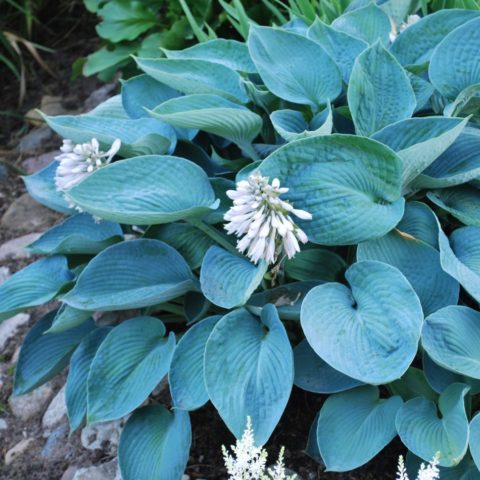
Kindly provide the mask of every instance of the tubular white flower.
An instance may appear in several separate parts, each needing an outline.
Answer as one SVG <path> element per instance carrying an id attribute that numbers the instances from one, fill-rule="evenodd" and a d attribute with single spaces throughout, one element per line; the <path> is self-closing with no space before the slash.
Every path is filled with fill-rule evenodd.
<path id="1" fill-rule="evenodd" d="M 107 152 L 101 151 L 98 141 L 93 137 L 92 140 L 88 143 L 74 145 L 72 141 L 68 139 L 63 140 L 63 145 L 59 149 L 63 152 L 55 158 L 59 163 L 56 171 L 55 180 L 56 187 L 58 191 L 65 192 L 74 186 L 79 184 L 88 176 L 96 170 L 110 163 L 113 158 L 120 148 L 122 142 L 118 139 L 115 140 Z"/>
<path id="2" fill-rule="evenodd" d="M 237 249 L 248 256 L 255 263 L 262 259 L 270 264 L 275 262 L 279 255 L 283 252 L 291 259 L 300 250 L 299 242 L 308 243 L 308 236 L 295 223 L 291 216 L 297 217 L 303 220 L 312 220 L 312 215 L 305 211 L 295 208 L 287 201 L 281 199 L 280 196 L 290 190 L 285 187 L 280 187 L 280 181 L 276 178 L 269 184 L 269 178 L 262 176 L 260 172 L 255 172 L 246 179 L 238 182 L 236 190 L 230 190 L 226 192 L 228 197 L 233 200 L 233 205 L 223 217 L 227 222 L 224 229 L 230 234 L 235 234 L 240 238 L 237 243 Z"/>
<path id="3" fill-rule="evenodd" d="M 440 479 L 440 473 L 438 467 L 439 458 L 439 454 L 436 454 L 431 462 L 426 466 L 422 463 L 419 470 L 417 475 L 416 480 L 436 480 Z M 396 480 L 409 480 L 402 455 L 400 456 L 398 461 L 397 474 Z"/>

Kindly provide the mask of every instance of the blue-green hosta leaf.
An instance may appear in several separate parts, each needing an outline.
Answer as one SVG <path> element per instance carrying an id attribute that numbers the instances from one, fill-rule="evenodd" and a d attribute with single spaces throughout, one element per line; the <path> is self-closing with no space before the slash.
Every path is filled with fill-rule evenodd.
<path id="1" fill-rule="evenodd" d="M 480 83 L 478 83 L 465 88 L 456 98 L 456 99 L 445 107 L 444 111 L 444 115 L 453 116 L 460 115 L 464 116 L 472 114 L 471 120 L 478 123 L 480 111 Z"/>
<path id="2" fill-rule="evenodd" d="M 182 50 L 172 50 L 162 49 L 167 57 L 173 59 L 199 59 L 221 64 L 233 70 L 250 73 L 255 73 L 256 69 L 250 57 L 246 44 L 235 40 L 230 40 L 217 38 L 193 46 Z"/>
<path id="3" fill-rule="evenodd" d="M 174 407 L 184 410 L 194 410 L 204 405 L 209 399 L 204 380 L 204 367 L 205 347 L 208 339 L 213 329 L 221 318 L 220 314 L 205 319 L 190 328 L 180 340 L 173 356 L 169 372 L 169 384 Z"/>
<path id="4" fill-rule="evenodd" d="M 294 384 L 298 387 L 310 392 L 328 394 L 341 392 L 363 384 L 357 380 L 353 379 L 334 369 L 320 358 L 313 350 L 304 338 L 294 349 L 294 361 L 295 371 Z"/>
<path id="5" fill-rule="evenodd" d="M 427 104 L 429 101 L 435 90 L 432 84 L 420 76 L 407 71 L 407 74 L 410 80 L 416 98 L 416 102 L 415 113 L 423 109 L 424 107 L 427 108 Z"/>
<path id="6" fill-rule="evenodd" d="M 378 40 L 382 41 L 384 44 L 388 44 L 391 25 L 389 17 L 378 7 L 373 3 L 361 8 L 347 12 L 335 19 L 332 23 L 332 27 L 345 33 L 362 40 L 370 44 L 374 43 Z"/>
<path id="7" fill-rule="evenodd" d="M 123 107 L 125 111 L 133 119 L 149 116 L 146 108 L 150 109 L 172 98 L 180 96 L 179 92 L 157 81 L 145 73 L 122 82 L 121 98 Z"/>
<path id="8" fill-rule="evenodd" d="M 284 196 L 298 208 L 308 211 L 314 216 L 311 221 L 298 221 L 299 226 L 304 230 L 312 242 L 327 245 L 355 244 L 368 239 L 382 236 L 395 227 L 403 214 L 404 201 L 401 195 L 401 159 L 388 148 L 373 140 L 365 138 L 336 134 L 308 138 L 289 143 L 272 153 L 259 167 L 262 174 L 271 178 L 278 177 L 282 184 L 291 189 Z M 308 181 L 305 181 L 305 172 L 308 172 Z"/>
<path id="9" fill-rule="evenodd" d="M 453 383 L 440 396 L 438 406 L 441 418 L 437 415 L 437 406 L 433 402 L 421 397 L 410 400 L 403 405 L 398 412 L 396 419 L 396 427 L 401 440 L 409 450 L 426 461 L 430 461 L 439 452 L 439 466 L 455 466 L 461 461 L 467 451 L 469 434 L 469 427 L 465 409 L 464 398 L 469 389 L 467 385 L 459 383 Z"/>
<path id="10" fill-rule="evenodd" d="M 396 436 L 395 417 L 402 404 L 402 399 L 398 396 L 394 396 L 387 399 L 380 399 L 378 388 L 371 386 L 363 386 L 349 391 L 332 395 L 326 400 L 320 411 L 317 428 L 317 440 L 321 456 L 328 470 L 341 472 L 351 470 L 366 463 L 377 454 Z"/>
<path id="11" fill-rule="evenodd" d="M 187 320 L 187 325 L 191 325 L 197 322 L 203 318 L 211 307 L 211 303 L 202 293 L 194 291 L 186 293 L 183 299 L 184 315 Z"/>
<path id="12" fill-rule="evenodd" d="M 49 330 L 49 333 L 55 333 L 62 332 L 69 329 L 73 328 L 83 323 L 91 317 L 93 312 L 84 310 L 80 310 L 72 307 L 66 304 L 62 304 L 58 310 L 52 323 L 52 325 Z"/>
<path id="13" fill-rule="evenodd" d="M 202 265 L 200 278 L 201 288 L 204 295 L 214 304 L 224 308 L 232 308 L 244 305 L 262 281 L 263 277 L 267 270 L 267 264 L 263 261 L 257 266 L 245 258 L 234 255 L 215 245 L 206 252 Z"/>
<path id="14" fill-rule="evenodd" d="M 162 154 L 173 151 L 176 143 L 176 136 L 174 131 L 170 126 L 151 118 L 125 119 L 88 114 L 80 115 L 44 116 L 45 122 L 57 133 L 61 136 L 79 144 L 88 142 L 95 137 L 100 143 L 102 150 L 108 150 L 116 138 L 121 139 L 120 155 L 126 157 L 137 155 L 156 154 Z"/>
<path id="15" fill-rule="evenodd" d="M 448 212 L 466 225 L 471 225 L 480 226 L 480 192 L 477 188 L 467 185 L 459 186 L 437 190 L 427 193 L 427 197 L 438 206 Z"/>
<path id="16" fill-rule="evenodd" d="M 404 276 L 395 267 L 376 261 L 364 261 L 353 264 L 344 274 L 351 288 L 339 283 L 328 283 L 316 287 L 307 294 L 301 309 L 301 324 L 306 337 L 313 350 L 332 367 L 349 376 L 366 383 L 375 384 L 384 384 L 401 377 L 410 365 L 417 351 L 423 320 L 423 314 L 420 302 L 412 287 Z"/>
<path id="17" fill-rule="evenodd" d="M 480 175 L 480 135 L 479 130 L 467 127 L 464 130 L 450 147 L 417 178 L 413 185 L 416 188 L 441 188 L 463 184 L 479 177 Z"/>
<path id="18" fill-rule="evenodd" d="M 318 412 L 311 426 L 310 426 L 307 444 L 305 448 L 304 453 L 321 465 L 324 465 L 324 462 L 321 456 L 318 445 L 317 438 L 318 419 L 319 419 L 320 412 Z"/>
<path id="19" fill-rule="evenodd" d="M 126 224 L 154 224 L 167 223 L 195 216 L 203 216 L 216 207 L 214 192 L 204 171 L 192 162 L 178 157 L 153 155 L 146 155 L 116 162 L 98 170 L 68 192 L 69 197 L 84 210 L 103 219 Z"/>
<path id="20" fill-rule="evenodd" d="M 435 249 L 439 250 L 438 237 L 438 223 L 437 218 L 432 210 L 424 203 L 415 201 L 411 201 L 406 204 L 405 212 L 400 224 L 402 232 L 405 232 L 413 237 L 426 243 Z"/>
<path id="21" fill-rule="evenodd" d="M 30 252 L 37 254 L 96 254 L 108 246 L 123 239 L 123 233 L 120 225 L 107 221 L 97 222 L 88 214 L 82 213 L 68 218 L 62 223 L 53 227 L 46 232 L 38 239 L 27 247 Z"/>
<path id="22" fill-rule="evenodd" d="M 71 214 L 75 212 L 75 209 L 71 208 L 64 198 L 64 195 L 56 189 L 55 180 L 56 171 L 59 164 L 58 161 L 54 160 L 48 166 L 34 174 L 21 177 L 24 183 L 30 196 L 39 203 L 51 209 L 66 214 Z"/>
<path id="23" fill-rule="evenodd" d="M 444 271 L 440 263 L 440 255 L 437 250 L 423 241 L 412 236 L 408 230 L 408 222 L 404 227 L 401 221 L 396 229 L 381 238 L 362 243 L 358 246 L 357 253 L 358 260 L 377 260 L 392 265 L 402 272 L 415 290 L 421 302 L 424 314 L 428 315 L 443 307 L 458 303 L 459 291 L 459 283 Z M 409 210 L 408 202 L 405 211 Z"/>
<path id="24" fill-rule="evenodd" d="M 173 332 L 165 339 L 165 326 L 159 319 L 151 317 L 135 317 L 120 324 L 110 331 L 99 347 L 91 364 L 87 382 L 87 419 L 88 423 L 118 419 L 126 415 L 136 408 L 140 406 L 167 373 L 175 347 L 175 336 Z"/>
<path id="25" fill-rule="evenodd" d="M 480 313 L 468 307 L 454 305 L 444 308 L 426 317 L 422 333 L 422 346 L 434 362 L 451 371 L 480 380 Z"/>
<path id="26" fill-rule="evenodd" d="M 120 243 L 112 246 L 103 251 L 93 259 L 81 273 L 75 286 L 62 300 L 69 305 L 79 309 L 106 311 L 118 310 L 144 307 L 168 301 L 196 288 L 196 281 L 190 269 L 181 255 L 174 249 L 165 243 L 158 240 L 146 239 L 140 239 Z"/>
<path id="27" fill-rule="evenodd" d="M 476 465 L 478 470 L 480 470 L 480 414 L 478 414 L 470 421 L 470 435 L 469 444 L 470 452 Z"/>
<path id="28" fill-rule="evenodd" d="M 478 55 L 477 45 L 480 41 L 480 18 L 478 17 L 460 26 L 447 35 L 438 45 L 435 49 L 431 58 L 428 72 L 430 80 L 435 87 L 442 95 L 448 99 L 453 100 L 467 87 L 480 83 L 480 59 Z"/>
<path id="29" fill-rule="evenodd" d="M 248 310 L 256 315 L 260 315 L 262 308 L 269 303 L 273 304 L 277 309 L 279 316 L 282 320 L 300 320 L 300 313 L 301 305 L 307 293 L 314 287 L 323 282 L 317 281 L 305 281 L 303 282 L 295 282 L 286 284 L 267 290 L 262 291 L 251 296 L 246 306 Z"/>
<path id="30" fill-rule="evenodd" d="M 283 30 L 267 27 L 251 26 L 248 41 L 248 47 L 252 58 L 263 81 L 270 91 L 280 98 L 296 103 L 310 105 L 315 109 L 330 100 L 332 101 L 340 94 L 342 86 L 342 80 L 340 71 L 330 56 L 316 43 L 301 35 Z"/>
<path id="31" fill-rule="evenodd" d="M 177 250 L 184 258 L 192 270 L 200 267 L 207 251 L 215 242 L 208 236 L 192 225 L 185 223 L 170 223 L 168 224 L 152 226 L 145 234 L 145 238 L 151 238 L 161 240 Z"/>
<path id="32" fill-rule="evenodd" d="M 65 395 L 65 399 L 70 428 L 72 433 L 81 426 L 87 414 L 87 380 L 90 367 L 96 352 L 110 330 L 109 328 L 97 328 L 84 338 L 71 357 L 66 385 Z"/>
<path id="33" fill-rule="evenodd" d="M 464 23 L 479 16 L 479 12 L 471 10 L 455 9 L 450 9 L 446 10 L 442 10 L 426 16 L 416 23 L 410 26 L 399 35 L 391 47 L 391 51 L 402 65 L 417 64 L 422 64 L 429 61 L 435 48 L 445 37 L 449 33 Z"/>
<path id="34" fill-rule="evenodd" d="M 406 373 L 399 379 L 389 384 L 389 389 L 392 393 L 400 396 L 405 401 L 421 396 L 422 396 L 434 401 L 438 400 L 438 395 L 429 384 L 423 370 L 410 366 Z"/>
<path id="35" fill-rule="evenodd" d="M 451 235 L 449 240 L 439 227 L 439 235 L 440 257 L 442 266 L 444 270 L 458 281 L 473 298 L 480 303 L 480 227 L 474 226 L 470 226 L 457 229 Z"/>
<path id="36" fill-rule="evenodd" d="M 36 261 L 23 269 L 17 272 L 0 285 L 0 321 L 10 317 L 19 312 L 28 308 L 46 303 L 54 298 L 64 286 L 66 286 L 73 278 L 73 273 L 69 270 L 66 257 L 58 255 Z"/>
<path id="37" fill-rule="evenodd" d="M 292 258 L 285 261 L 284 267 L 286 275 L 290 278 L 301 281 L 315 280 L 328 281 L 334 281 L 339 279 L 346 267 L 346 262 L 338 255 L 326 249 L 308 249 L 300 252 Z"/>
<path id="38" fill-rule="evenodd" d="M 252 141 L 259 133 L 262 127 L 262 120 L 260 116 L 242 106 L 216 95 L 210 94 L 195 94 L 169 100 L 160 105 L 150 112 L 151 115 L 175 127 L 199 129 L 225 138 L 241 145 Z"/>
<path id="39" fill-rule="evenodd" d="M 126 480 L 150 480 L 154 479 L 171 480 L 179 480 L 185 470 L 188 461 L 191 442 L 191 428 L 188 413 L 181 410 L 175 410 L 171 413 L 161 405 L 148 405 L 137 411 L 130 417 L 122 432 L 119 445 L 119 462 L 122 478 Z"/>
<path id="40" fill-rule="evenodd" d="M 148 75 L 158 81 L 185 94 L 211 94 L 218 95 L 233 101 L 247 102 L 248 98 L 240 82 L 241 77 L 237 72 L 223 65 L 209 61 L 196 59 L 158 59 L 136 58 L 137 66 Z"/>
<path id="41" fill-rule="evenodd" d="M 19 358 L 16 367 L 14 383 L 14 395 L 22 395 L 36 388 L 47 381 L 61 371 L 67 365 L 71 355 L 84 336 L 88 334 L 95 326 L 93 319 L 73 329 L 60 333 L 45 333 L 50 327 L 57 311 L 52 311 L 40 319 L 30 330 L 26 336 L 21 348 Z"/>
<path id="42" fill-rule="evenodd" d="M 387 51 L 379 41 L 359 55 L 354 64 L 348 89 L 348 101 L 356 131 L 360 135 L 369 136 L 381 129 L 393 123 L 411 117 L 416 107 L 416 98 L 409 79 L 405 71 L 392 54 Z"/>
<path id="43" fill-rule="evenodd" d="M 345 83 L 348 83 L 355 59 L 360 53 L 369 46 L 366 42 L 334 28 L 324 23 L 317 17 L 314 22 L 307 31 L 307 37 L 317 43 L 334 59 L 341 71 Z"/>
<path id="44" fill-rule="evenodd" d="M 330 104 L 328 104 L 325 110 L 316 114 L 310 122 L 306 121 L 302 113 L 298 111 L 288 109 L 275 111 L 270 114 L 270 119 L 275 129 L 280 136 L 288 142 L 303 138 L 320 135 L 328 135 L 332 133 L 333 125 L 333 118 Z"/>
<path id="45" fill-rule="evenodd" d="M 454 143 L 461 133 L 467 122 L 463 119 L 439 117 L 424 117 L 403 120 L 390 125 L 375 133 L 372 137 L 393 149 L 401 157 L 403 165 L 403 182 L 405 186 L 427 168 L 444 152 Z"/>
<path id="46" fill-rule="evenodd" d="M 86 115 L 94 117 L 106 117 L 122 119 L 128 119 L 129 116 L 123 107 L 121 95 L 119 94 L 109 98 L 105 101 L 101 103 L 93 109 L 87 112 Z"/>
<path id="47" fill-rule="evenodd" d="M 241 437 L 245 429 L 247 417 L 251 418 L 257 446 L 265 444 L 276 426 L 287 404 L 293 384 L 293 354 L 287 334 L 273 305 L 268 305 L 262 310 L 261 321 L 243 309 L 236 310 L 226 315 L 218 322 L 207 341 L 204 364 L 206 388 L 212 402 L 229 429 L 237 438 Z"/>

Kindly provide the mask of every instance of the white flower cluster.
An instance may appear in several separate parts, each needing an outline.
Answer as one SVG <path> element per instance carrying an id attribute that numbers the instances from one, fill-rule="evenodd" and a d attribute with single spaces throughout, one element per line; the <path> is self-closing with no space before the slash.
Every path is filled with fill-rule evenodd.
<path id="1" fill-rule="evenodd" d="M 109 150 L 106 152 L 101 151 L 97 139 L 93 139 L 88 143 L 74 145 L 71 140 L 65 139 L 61 148 L 62 153 L 54 159 L 60 161 L 56 171 L 55 182 L 57 190 L 65 192 L 74 186 L 79 184 L 88 176 L 96 170 L 110 163 L 113 158 L 120 148 L 122 142 L 118 139 L 115 140 Z"/>
<path id="2" fill-rule="evenodd" d="M 410 15 L 407 17 L 407 21 L 402 23 L 397 31 L 395 24 L 391 18 L 391 31 L 389 35 L 390 42 L 394 42 L 397 36 L 407 28 L 414 24 L 418 22 L 421 18 L 420 16 L 415 14 L 416 15 Z"/>
<path id="3" fill-rule="evenodd" d="M 419 470 L 416 480 L 436 480 L 440 479 L 440 473 L 438 467 L 438 461 L 439 457 L 437 454 L 433 459 L 427 466 L 422 463 Z M 397 480 L 409 480 L 404 463 L 403 457 L 401 455 L 398 462 Z"/>
<path id="4" fill-rule="evenodd" d="M 263 448 L 254 446 L 254 435 L 250 417 L 247 417 L 247 421 L 246 428 L 240 440 L 237 440 L 236 445 L 231 447 L 234 455 L 230 455 L 224 445 L 222 449 L 225 464 L 229 476 L 229 480 L 295 480 L 296 475 L 291 476 L 287 476 L 283 462 L 283 447 L 280 453 L 277 463 L 273 468 L 266 470 L 266 463 L 268 454 Z"/>
<path id="5" fill-rule="evenodd" d="M 289 259 L 301 250 L 298 242 L 307 243 L 309 237 L 294 223 L 291 214 L 303 220 L 312 220 L 312 215 L 305 211 L 296 209 L 287 201 L 281 200 L 280 195 L 288 192 L 288 188 L 280 187 L 280 182 L 276 177 L 269 185 L 269 178 L 262 176 L 260 172 L 255 172 L 245 180 L 238 182 L 236 190 L 230 190 L 226 192 L 228 197 L 233 200 L 233 206 L 226 212 L 224 219 L 229 222 L 224 226 L 229 234 L 235 233 L 238 237 L 242 237 L 237 243 L 237 249 L 242 253 L 246 251 L 246 255 L 255 263 L 262 259 L 269 263 L 274 263 L 283 250 Z"/>

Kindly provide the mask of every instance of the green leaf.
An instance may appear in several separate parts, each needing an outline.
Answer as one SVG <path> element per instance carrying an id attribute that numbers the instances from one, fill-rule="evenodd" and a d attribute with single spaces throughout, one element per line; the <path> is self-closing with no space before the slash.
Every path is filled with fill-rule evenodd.
<path id="1" fill-rule="evenodd" d="M 322 105 L 333 100 L 341 93 L 342 83 L 341 73 L 332 58 L 316 43 L 301 35 L 283 30 L 267 27 L 251 26 L 248 41 L 248 47 L 252 58 L 263 81 L 270 91 L 280 98 L 296 103 L 310 105 L 316 110 Z"/>
<path id="2" fill-rule="evenodd" d="M 66 384 L 65 399 L 71 433 L 77 430 L 83 423 L 87 413 L 87 379 L 91 364 L 96 352 L 110 330 L 109 328 L 97 328 L 85 337 L 72 355 Z"/>
<path id="3" fill-rule="evenodd" d="M 206 175 L 202 169 L 190 161 L 178 157 L 153 155 L 147 155 L 116 162 L 98 170 L 67 192 L 73 201 L 85 211 L 104 219 L 126 224 L 148 224 L 167 223 L 195 216 L 202 216 L 216 208 L 214 193 Z"/>
<path id="4" fill-rule="evenodd" d="M 240 145 L 250 143 L 259 133 L 262 127 L 262 118 L 248 109 L 216 95 L 206 94 L 197 94 L 172 99 L 165 102 L 149 112 L 152 116 L 178 128 L 194 128 L 223 137 Z"/>
<path id="5" fill-rule="evenodd" d="M 171 247 L 163 242 L 156 240 L 140 239 L 120 243 L 112 246 L 103 251 L 93 259 L 81 273 L 75 286 L 62 300 L 70 306 L 80 309 L 106 311 L 139 308 L 165 302 L 182 295 L 188 291 L 196 289 L 196 281 L 190 269 L 181 255 Z"/>
<path id="6" fill-rule="evenodd" d="M 346 267 L 346 262 L 338 255 L 326 249 L 308 249 L 298 253 L 292 258 L 286 260 L 284 265 L 285 273 L 288 277 L 295 280 L 304 281 L 312 280 L 331 281 L 339 280 Z"/>
<path id="7" fill-rule="evenodd" d="M 354 64 L 348 89 L 348 101 L 355 128 L 358 135 L 369 136 L 381 129 L 393 123 L 411 117 L 416 107 L 416 98 L 409 79 L 405 71 L 392 54 L 387 51 L 380 42 L 376 43 L 360 54 Z"/>
<path id="8" fill-rule="evenodd" d="M 397 396 L 391 397 L 387 400 L 379 398 L 379 389 L 372 386 L 364 386 L 345 392 L 332 395 L 323 404 L 318 420 L 317 431 L 317 440 L 321 456 L 328 470 L 340 472 L 354 469 L 366 463 L 381 451 L 396 436 L 395 417 L 402 404 L 401 398 Z"/>
<path id="9" fill-rule="evenodd" d="M 389 384 L 389 389 L 392 394 L 399 395 L 405 401 L 421 396 L 421 397 L 425 397 L 433 401 L 437 401 L 438 396 L 429 384 L 423 370 L 411 366 L 404 375 L 399 379 Z"/>
<path id="10" fill-rule="evenodd" d="M 135 53 L 137 49 L 137 45 L 128 43 L 130 44 L 118 44 L 113 47 L 103 47 L 88 56 L 82 68 L 83 75 L 88 76 L 94 75 L 100 72 L 113 68 L 118 67 L 126 61 L 130 61 L 130 56 Z"/>
<path id="11" fill-rule="evenodd" d="M 262 311 L 261 320 L 253 316 L 243 309 L 236 310 L 226 315 L 218 322 L 207 341 L 204 364 L 206 386 L 210 399 L 231 432 L 239 439 L 243 434 L 248 415 L 251 419 L 256 445 L 264 445 L 274 430 L 287 404 L 293 384 L 293 358 L 291 346 L 286 332 L 273 305 L 267 305 Z"/>
<path id="12" fill-rule="evenodd" d="M 161 405 L 148 405 L 135 412 L 128 420 L 122 432 L 119 445 L 119 462 L 122 478 L 126 480 L 150 480 L 154 479 L 171 480 L 179 480 L 185 470 L 188 461 L 191 442 L 191 428 L 188 413 L 180 410 L 174 410 L 172 414 Z"/>
<path id="13" fill-rule="evenodd" d="M 469 427 L 465 409 L 464 398 L 469 389 L 466 385 L 459 383 L 453 383 L 440 395 L 438 407 L 441 418 L 437 415 L 437 406 L 433 402 L 422 397 L 415 398 L 405 403 L 398 412 L 396 419 L 396 425 L 399 436 L 409 450 L 426 461 L 430 461 L 439 452 L 439 466 L 456 466 L 462 459 L 467 451 L 469 434 Z"/>
<path id="14" fill-rule="evenodd" d="M 369 384 L 384 384 L 399 378 L 403 375 L 412 362 L 416 354 L 423 320 L 423 314 L 419 299 L 408 281 L 396 268 L 380 262 L 372 261 L 364 261 L 353 264 L 347 271 L 345 277 L 351 288 L 339 283 L 328 283 L 316 287 L 308 293 L 302 305 L 301 314 L 301 324 L 306 337 L 313 350 L 332 367 L 348 376 Z"/>
<path id="15" fill-rule="evenodd" d="M 163 49 L 167 57 L 173 59 L 195 59 L 206 60 L 215 63 L 221 64 L 233 70 L 249 73 L 256 73 L 256 68 L 252 61 L 246 44 L 235 40 L 219 39 L 213 39 L 206 42 L 200 43 L 188 48 L 181 50 L 169 50 Z"/>
<path id="16" fill-rule="evenodd" d="M 360 53 L 368 47 L 368 44 L 364 41 L 325 24 L 317 17 L 314 22 L 307 31 L 307 37 L 320 45 L 332 58 L 336 62 L 342 73 L 344 83 L 348 83 L 355 60 Z"/>
<path id="17" fill-rule="evenodd" d="M 294 384 L 298 387 L 310 392 L 328 394 L 341 392 L 362 385 L 362 383 L 343 374 L 334 369 L 320 358 L 313 350 L 304 338 L 294 349 L 294 367 L 295 373 Z"/>
<path id="18" fill-rule="evenodd" d="M 467 87 L 480 83 L 480 60 L 478 56 L 476 47 L 480 41 L 480 18 L 477 17 L 460 26 L 447 35 L 438 45 L 435 49 L 432 55 L 428 71 L 430 80 L 435 87 L 442 95 L 448 99 L 453 100 Z"/>
<path id="19" fill-rule="evenodd" d="M 465 185 L 432 191 L 427 193 L 427 197 L 435 204 L 452 215 L 466 225 L 471 225 L 480 226 L 480 193 L 478 189 L 469 185 Z"/>
<path id="20" fill-rule="evenodd" d="M 263 261 L 257 266 L 250 262 L 246 258 L 234 255 L 215 245 L 206 252 L 201 268 L 200 279 L 202 291 L 206 298 L 216 305 L 225 308 L 232 308 L 244 305 L 262 281 L 263 277 L 267 270 L 267 264 Z"/>
<path id="21" fill-rule="evenodd" d="M 169 86 L 185 94 L 209 94 L 218 95 L 232 101 L 246 102 L 248 99 L 243 89 L 240 84 L 240 75 L 233 70 L 223 65 L 209 61 L 194 59 L 158 59 L 136 58 L 137 66 L 154 79 Z"/>
<path id="22" fill-rule="evenodd" d="M 293 203 L 295 207 L 309 212 L 314 216 L 311 221 L 298 220 L 298 225 L 304 230 L 312 242 L 327 245 L 337 245 L 354 244 L 372 238 L 380 237 L 392 229 L 402 217 L 404 201 L 401 195 L 401 159 L 388 148 L 375 141 L 365 138 L 337 134 L 309 138 L 292 142 L 278 149 L 262 162 L 259 169 L 263 175 L 278 179 L 291 190 L 283 196 Z M 305 171 L 308 171 L 308 182 L 305 181 Z"/>
<path id="23" fill-rule="evenodd" d="M 123 322 L 110 331 L 99 347 L 91 364 L 87 382 L 87 423 L 117 419 L 126 415 L 143 403 L 168 372 L 171 360 L 175 347 L 175 336 L 173 332 L 165 339 L 165 326 L 159 319 L 145 316 L 133 318 Z"/>
<path id="24" fill-rule="evenodd" d="M 119 241 L 123 240 L 123 233 L 121 228 L 118 224 L 106 221 L 99 222 L 94 220 L 91 215 L 82 213 L 68 218 L 62 223 L 51 228 L 35 241 L 27 247 L 30 252 L 37 254 L 96 254 L 108 246 Z"/>
<path id="25" fill-rule="evenodd" d="M 46 333 L 50 327 L 57 311 L 51 311 L 40 319 L 28 332 L 21 347 L 18 361 L 16 366 L 13 395 L 23 395 L 33 390 L 55 376 L 67 365 L 71 355 L 84 336 L 88 334 L 95 326 L 93 319 L 73 329 L 60 333 Z"/>
<path id="26" fill-rule="evenodd" d="M 213 329 L 221 318 L 219 314 L 205 319 L 191 327 L 180 340 L 173 356 L 169 372 L 169 385 L 174 407 L 179 409 L 188 411 L 198 409 L 208 402 L 209 398 L 205 385 L 204 378 L 204 365 L 205 349 L 207 341 Z"/>
<path id="27" fill-rule="evenodd" d="M 374 43 L 378 40 L 382 41 L 384 44 L 388 44 L 391 27 L 390 21 L 387 15 L 378 7 L 373 3 L 367 4 L 367 6 L 346 12 L 332 22 L 332 27 L 345 33 L 362 40 L 370 44 Z"/>
<path id="28" fill-rule="evenodd" d="M 0 285 L 0 321 L 8 318 L 28 308 L 46 303 L 56 297 L 60 290 L 70 282 L 73 278 L 73 273 L 69 270 L 66 257 L 62 256 L 53 256 L 36 261 L 17 272 Z"/>
<path id="29" fill-rule="evenodd" d="M 97 25 L 96 29 L 99 36 L 113 43 L 119 42 L 123 40 L 134 40 L 141 34 L 157 24 L 157 19 L 155 13 L 144 2 L 133 0 L 110 0 L 98 13 L 99 16 L 103 17 L 103 21 Z"/>

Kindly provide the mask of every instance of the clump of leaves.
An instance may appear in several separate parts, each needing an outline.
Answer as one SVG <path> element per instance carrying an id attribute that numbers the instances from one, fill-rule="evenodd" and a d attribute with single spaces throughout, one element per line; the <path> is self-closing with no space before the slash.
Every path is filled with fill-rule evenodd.
<path id="1" fill-rule="evenodd" d="M 182 50 L 166 50 L 166 59 L 135 58 L 143 74 L 125 81 L 119 94 L 85 115 L 45 117 L 50 127 L 67 140 L 60 166 L 88 173 L 70 187 L 55 188 L 58 161 L 24 180 L 31 195 L 45 205 L 70 216 L 30 245 L 31 252 L 46 255 L 0 285 L 0 319 L 56 298 L 62 306 L 43 317 L 26 336 L 15 375 L 15 394 L 27 393 L 70 364 L 66 396 L 71 427 L 131 415 L 120 438 L 119 459 L 123 479 L 180 478 L 188 460 L 191 437 L 189 412 L 211 401 L 229 429 L 239 439 L 250 416 L 257 446 L 266 444 L 284 411 L 293 386 L 327 397 L 312 426 L 306 451 L 333 471 L 350 471 L 369 461 L 398 435 L 409 451 L 406 466 L 428 461 L 439 451 L 439 471 L 460 478 L 479 474 L 480 458 L 478 401 L 479 386 L 480 288 L 480 196 L 479 69 L 480 14 L 475 11 L 455 9 L 427 15 L 407 27 L 408 8 L 400 15 L 393 0 L 379 5 L 352 5 L 328 26 L 318 18 L 310 26 L 299 20 L 279 28 L 251 26 L 247 42 L 216 39 Z M 173 410 L 156 403 L 141 407 L 162 378 L 168 374 Z M 92 318 L 92 312 L 111 312 L 138 309 L 136 317 L 101 327 Z M 289 231 L 298 233 L 300 253 L 291 239 L 284 242 Z M 241 255 L 245 235 L 254 251 Z M 225 231 L 225 214 L 236 227 Z M 274 254 L 266 245 L 274 231 Z"/>

